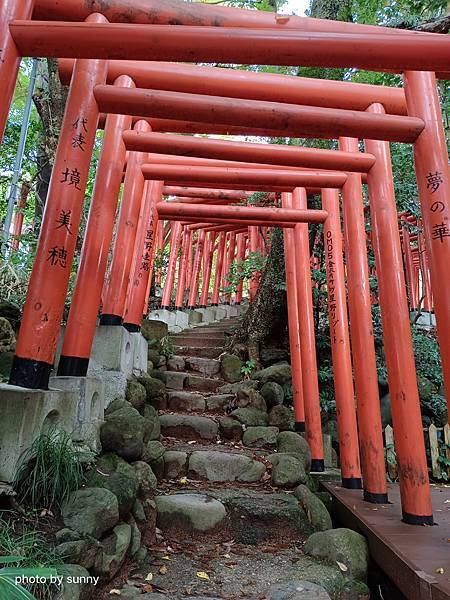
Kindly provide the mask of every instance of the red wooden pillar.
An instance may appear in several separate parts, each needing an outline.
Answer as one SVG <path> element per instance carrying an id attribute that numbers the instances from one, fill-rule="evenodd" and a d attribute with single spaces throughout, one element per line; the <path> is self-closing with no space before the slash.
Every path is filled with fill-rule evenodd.
<path id="1" fill-rule="evenodd" d="M 220 298 L 219 296 L 220 290 L 222 270 L 225 252 L 226 232 L 221 232 L 219 236 L 217 255 L 215 269 L 215 275 L 213 291 L 211 302 L 211 306 L 218 306 Z"/>
<path id="2" fill-rule="evenodd" d="M 340 217 L 339 198 L 339 190 L 331 189 L 322 189 L 322 208 L 328 212 L 328 216 L 324 224 L 324 239 L 328 302 L 328 310 L 334 379 L 334 383 L 340 454 L 342 484 L 344 488 L 355 489 L 361 489 L 362 485 L 359 454 L 358 432 L 355 409 L 354 394 L 347 311 Z"/>
<path id="3" fill-rule="evenodd" d="M 205 247 L 206 233 L 203 229 L 199 231 L 192 273 L 190 287 L 188 302 L 188 308 L 193 309 L 196 307 L 197 303 L 199 283 L 200 273 L 202 265 L 203 259 L 203 255 Z"/>
<path id="4" fill-rule="evenodd" d="M 409 313 L 404 279 L 389 147 L 388 142 L 369 140 L 365 140 L 366 151 L 376 156 L 376 162 L 367 176 L 376 267 L 377 271 L 384 344 L 388 375 L 395 440 L 395 446 L 398 464 L 403 520 L 412 524 L 433 524 L 433 519 L 423 432 L 410 327 Z M 373 114 L 384 114 L 384 108 L 379 104 L 372 104 L 367 110 Z"/>
<path id="5" fill-rule="evenodd" d="M 19 240 L 22 233 L 23 222 L 24 216 L 24 211 L 26 207 L 27 200 L 30 190 L 30 185 L 27 183 L 23 183 L 21 189 L 20 195 L 14 216 L 12 241 L 11 244 L 11 251 L 16 251 L 19 247 Z"/>
<path id="6" fill-rule="evenodd" d="M 123 131 L 131 126 L 131 117 L 120 115 L 108 115 L 106 121 L 102 149 L 97 169 L 97 173 L 81 254 L 75 289 L 73 295 L 58 368 L 58 375 L 83 376 L 87 374 L 90 354 L 94 337 L 108 257 L 112 236 L 126 153 L 122 137 Z M 127 88 L 135 87 L 133 81 L 127 76 L 119 76 L 114 85 Z"/>
<path id="7" fill-rule="evenodd" d="M 156 250 L 155 255 L 160 261 L 164 251 L 164 222 L 160 220 L 157 232 L 157 239 Z M 160 263 L 156 269 L 155 276 L 155 286 L 161 287 L 162 275 L 162 267 Z"/>
<path id="8" fill-rule="evenodd" d="M 182 249 L 178 264 L 178 279 L 176 296 L 175 301 L 175 308 L 182 311 L 184 303 L 184 296 L 186 284 L 188 256 L 188 254 L 191 242 L 192 232 L 188 227 L 184 227 L 182 241 Z"/>
<path id="9" fill-rule="evenodd" d="M 450 279 L 449 275 L 450 255 L 450 183 L 447 150 L 442 118 L 434 73 L 424 72 L 405 72 L 404 78 L 408 115 L 419 117 L 424 121 L 425 127 L 414 143 L 414 160 L 421 207 L 422 219 L 436 319 L 437 333 L 440 350 L 447 404 L 450 416 Z"/>
<path id="10" fill-rule="evenodd" d="M 208 237 L 205 254 L 204 270 L 204 274 L 202 284 L 202 289 L 200 299 L 200 308 L 206 308 L 208 304 L 209 289 L 210 285 L 211 276 L 215 242 L 216 238 L 216 234 L 214 231 L 210 231 Z"/>
<path id="11" fill-rule="evenodd" d="M 427 251 L 424 242 L 424 238 L 423 233 L 419 233 L 418 243 L 419 245 L 419 255 L 421 259 L 422 282 L 423 286 L 424 294 L 424 298 L 423 307 L 425 311 L 430 312 L 432 311 L 432 300 L 429 269 Z"/>
<path id="12" fill-rule="evenodd" d="M 227 264 L 228 268 L 225 277 L 225 286 L 228 287 L 231 283 L 228 277 L 233 264 L 235 262 L 236 244 L 236 233 L 232 230 L 229 235 L 229 240 L 228 257 Z M 232 293 L 231 291 L 226 294 L 225 299 L 225 304 L 231 305 L 231 299 Z"/>
<path id="13" fill-rule="evenodd" d="M 404 261 L 406 280 L 411 311 L 416 308 L 416 304 L 414 280 L 414 271 L 412 253 L 411 248 L 409 231 L 407 222 L 402 223 L 402 246 Z"/>
<path id="14" fill-rule="evenodd" d="M 249 254 L 256 254 L 259 248 L 258 235 L 258 226 L 249 226 Z M 259 286 L 259 279 L 260 275 L 259 272 L 255 271 L 250 280 L 249 287 L 249 295 L 250 303 L 254 299 Z"/>
<path id="15" fill-rule="evenodd" d="M 243 262 L 245 259 L 246 250 L 247 246 L 247 234 L 243 233 L 237 235 L 237 260 L 238 264 Z M 243 279 L 241 279 L 238 284 L 235 296 L 235 304 L 239 305 L 242 301 L 243 291 Z"/>
<path id="16" fill-rule="evenodd" d="M 220 290 L 221 303 L 224 304 L 226 303 L 225 300 L 224 288 L 226 287 L 227 283 L 226 277 L 228 273 L 229 246 L 230 240 L 230 233 L 228 230 L 226 233 L 224 252 L 224 257 L 222 265 L 221 277 Z"/>
<path id="17" fill-rule="evenodd" d="M 388 502 L 386 479 L 376 359 L 374 342 L 368 267 L 364 210 L 360 174 L 348 173 L 346 182 L 343 187 L 343 221 L 351 339 L 352 356 L 353 360 L 359 434 L 361 464 L 363 476 L 364 500 L 373 503 L 384 503 Z M 358 152 L 358 140 L 344 137 L 339 139 L 340 150 L 351 152 Z"/>
<path id="18" fill-rule="evenodd" d="M 310 446 L 312 456 L 311 471 L 319 472 L 324 470 L 324 462 L 321 417 L 318 382 L 312 299 L 311 274 L 308 232 L 308 224 L 300 223 L 295 226 L 294 233 L 297 270 L 297 294 L 299 314 L 300 338 L 303 381 L 303 392 L 305 412 L 305 423 L 307 440 Z M 307 209 L 306 189 L 302 188 L 296 188 L 293 193 L 293 207 L 299 209 Z"/>
<path id="19" fill-rule="evenodd" d="M 0 109 L 0 143 L 1 143 L 6 125 L 7 119 L 16 84 L 21 57 L 18 52 L 17 48 L 10 34 L 9 27 L 9 23 L 14 20 L 26 20 L 30 19 L 33 10 L 34 0 L 3 0 L 0 4 L 0 88 L 1 92 Z"/>
<path id="20" fill-rule="evenodd" d="M 136 236 L 134 255 L 134 266 L 129 285 L 123 319 L 123 326 L 130 332 L 140 331 L 149 279 L 151 278 L 153 268 L 155 233 L 158 223 L 158 215 L 155 204 L 161 200 L 163 181 L 147 181 L 138 229 Z"/>
<path id="21" fill-rule="evenodd" d="M 290 350 L 290 357 L 292 373 L 292 387 L 295 427 L 296 431 L 301 432 L 305 432 L 305 412 L 303 392 L 302 367 L 299 320 L 299 312 L 297 292 L 297 281 L 294 230 L 287 228 L 283 230 L 284 240 L 285 271 L 286 275 L 286 289 L 288 313 L 288 326 Z M 285 208 L 292 208 L 292 193 L 282 193 L 282 206 Z"/>
<path id="22" fill-rule="evenodd" d="M 22 321 L 9 383 L 23 387 L 47 389 L 49 377 L 53 364 L 76 243 L 86 185 L 97 126 L 99 112 L 93 93 L 95 86 L 105 82 L 108 62 L 91 59 L 76 61 L 56 155 L 34 264 L 23 312 Z M 92 14 L 89 21 L 104 22 L 104 17 Z"/>
<path id="23" fill-rule="evenodd" d="M 133 255 L 136 234 L 144 188 L 144 178 L 140 167 L 147 158 L 147 153 L 131 152 L 129 154 L 125 176 L 116 237 L 107 285 L 103 303 L 100 325 L 122 325 Z M 145 120 L 140 120 L 135 124 L 133 130 L 140 132 L 147 132 L 151 131 L 150 125 Z"/>
<path id="24" fill-rule="evenodd" d="M 176 264 L 181 238 L 181 233 L 182 227 L 181 222 L 177 221 L 172 223 L 172 227 L 170 239 L 170 251 L 166 276 L 161 303 L 161 308 L 166 309 L 170 308 L 171 297 L 174 284 Z"/>

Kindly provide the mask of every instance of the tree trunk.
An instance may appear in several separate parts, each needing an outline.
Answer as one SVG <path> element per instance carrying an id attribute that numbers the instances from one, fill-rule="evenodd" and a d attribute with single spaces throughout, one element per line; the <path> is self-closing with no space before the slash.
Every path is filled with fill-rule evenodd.
<path id="1" fill-rule="evenodd" d="M 39 146 L 37 152 L 37 161 L 38 169 L 36 191 L 35 214 L 35 232 L 38 233 L 45 204 L 53 165 L 60 133 L 68 91 L 68 87 L 61 84 L 59 79 L 56 59 L 47 59 L 41 62 L 41 68 L 39 73 L 38 84 L 33 99 L 42 123 L 42 129 Z"/>

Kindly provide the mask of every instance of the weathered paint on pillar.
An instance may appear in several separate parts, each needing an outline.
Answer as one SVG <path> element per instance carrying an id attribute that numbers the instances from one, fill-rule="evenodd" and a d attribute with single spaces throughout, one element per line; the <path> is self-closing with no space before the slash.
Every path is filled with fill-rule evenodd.
<path id="1" fill-rule="evenodd" d="M 202 265 L 206 238 L 206 233 L 204 230 L 200 230 L 198 236 L 195 255 L 194 260 L 189 293 L 188 304 L 188 308 L 193 309 L 196 307 L 197 303 L 199 283 L 200 273 Z"/>
<path id="2" fill-rule="evenodd" d="M 200 308 L 206 308 L 208 304 L 208 300 L 210 283 L 212 270 L 212 266 L 214 250 L 216 235 L 217 235 L 215 231 L 210 231 L 208 237 L 206 248 L 204 266 L 204 273 L 202 283 L 202 289 L 199 304 Z"/>
<path id="3" fill-rule="evenodd" d="M 367 150 L 376 156 L 376 162 L 368 175 L 368 183 L 371 219 L 382 323 L 385 354 L 387 367 L 399 478 L 403 518 L 405 522 L 413 524 L 432 524 L 433 520 L 430 491 L 415 366 L 400 244 L 389 144 L 382 141 L 366 140 L 365 145 Z M 375 114 L 383 114 L 384 110 L 381 104 L 373 104 L 366 110 Z"/>
<path id="4" fill-rule="evenodd" d="M 131 126 L 131 117 L 122 115 L 107 115 L 102 148 L 97 168 L 97 172 L 81 254 L 76 283 L 73 295 L 58 368 L 58 375 L 83 376 L 87 374 L 90 354 L 94 337 L 112 235 L 126 152 L 122 137 L 123 131 Z M 129 88 L 135 85 L 128 76 L 120 76 L 114 84 Z"/>
<path id="5" fill-rule="evenodd" d="M 0 143 L 2 142 L 9 111 L 15 88 L 20 64 L 21 57 L 13 40 L 10 34 L 9 23 L 14 20 L 26 20 L 31 18 L 34 2 L 34 0 L 2 0 L 0 7 L 0 88 L 1 92 L 0 111 Z"/>
<path id="6" fill-rule="evenodd" d="M 170 307 L 172 291 L 174 286 L 176 263 L 176 261 L 181 240 L 181 233 L 182 227 L 181 222 L 177 221 L 172 223 L 172 227 L 170 239 L 170 250 L 166 278 L 164 286 L 161 304 L 161 308 L 169 309 Z"/>
<path id="7" fill-rule="evenodd" d="M 216 306 L 219 304 L 220 296 L 220 290 L 222 270 L 224 260 L 225 250 L 226 236 L 226 232 L 221 232 L 219 236 L 217 255 L 215 267 L 215 275 L 213 291 L 211 302 L 211 306 Z"/>
<path id="8" fill-rule="evenodd" d="M 34 389 L 38 388 L 47 389 L 51 369 L 53 364 L 76 243 L 89 168 L 96 133 L 99 111 L 93 95 L 94 86 L 106 80 L 107 66 L 104 60 L 77 60 L 67 102 L 56 155 L 32 273 L 30 280 L 10 378 L 12 384 Z M 93 14 L 89 21 L 105 21 L 104 17 Z"/>
<path id="9" fill-rule="evenodd" d="M 373 330 L 364 212 L 361 182 L 361 176 L 356 174 L 348 174 L 347 180 L 342 190 L 343 198 L 342 207 L 349 310 L 352 354 L 353 360 L 359 434 L 361 464 L 363 476 L 364 500 L 374 503 L 384 503 L 388 501 L 387 490 L 377 370 Z M 339 139 L 340 148 L 347 151 L 358 151 L 358 139 L 345 137 Z"/>
<path id="10" fill-rule="evenodd" d="M 258 252 L 259 247 L 258 240 L 258 226 L 249 226 L 249 254 L 254 255 Z M 249 297 L 251 303 L 254 299 L 259 286 L 259 281 L 260 275 L 258 271 L 255 271 L 252 275 L 249 285 Z"/>
<path id="11" fill-rule="evenodd" d="M 229 242 L 227 264 L 227 271 L 225 275 L 225 286 L 229 287 L 232 283 L 229 278 L 230 270 L 235 260 L 236 246 L 236 233 L 232 230 L 229 235 Z M 231 304 L 232 291 L 228 291 L 225 296 L 225 304 Z"/>
<path id="12" fill-rule="evenodd" d="M 310 260 L 308 233 L 308 225 L 302 223 L 295 226 L 294 233 L 297 270 L 297 295 L 299 314 L 300 337 L 305 415 L 306 437 L 311 449 L 312 458 L 311 471 L 324 471 L 324 460 L 319 393 L 314 328 Z M 306 191 L 304 188 L 296 188 L 293 193 L 293 207 L 297 209 L 307 209 Z"/>
<path id="13" fill-rule="evenodd" d="M 178 263 L 177 288 L 175 302 L 175 306 L 177 310 L 182 310 L 184 303 L 184 296 L 186 283 L 188 255 L 192 236 L 192 230 L 184 226 L 182 236 L 182 248 Z"/>
<path id="14" fill-rule="evenodd" d="M 434 73 L 424 72 L 405 72 L 404 79 L 408 114 L 420 117 L 425 122 L 425 127 L 414 144 L 414 160 L 421 207 L 423 229 L 430 273 L 431 286 L 433 295 L 437 332 L 442 364 L 443 375 L 450 418 L 450 279 L 449 275 L 450 255 L 450 181 L 446 143 L 440 106 Z"/>
<path id="15" fill-rule="evenodd" d="M 157 242 L 155 254 L 159 261 L 164 251 L 164 221 L 159 221 L 159 225 L 157 231 Z M 161 287 L 162 275 L 162 266 L 160 262 L 158 266 L 155 273 L 155 286 Z"/>
<path id="16" fill-rule="evenodd" d="M 300 340 L 299 313 L 297 291 L 297 281 L 294 231 L 285 228 L 283 232 L 284 240 L 285 272 L 286 278 L 286 287 L 288 318 L 288 326 L 290 350 L 290 358 L 292 373 L 292 389 L 294 413 L 295 425 L 295 430 L 299 432 L 305 432 L 305 412 L 303 392 L 302 364 Z M 292 193 L 282 193 L 282 205 L 286 208 L 292 208 Z"/>
<path id="17" fill-rule="evenodd" d="M 30 185 L 27 183 L 23 183 L 21 189 L 19 200 L 18 199 L 16 210 L 14 215 L 13 230 L 11 245 L 11 252 L 18 250 L 19 246 L 19 242 L 22 231 L 24 216 L 24 211 L 26 207 L 27 200 L 30 190 Z"/>
<path id="18" fill-rule="evenodd" d="M 158 214 L 155 207 L 157 202 L 161 201 L 163 182 L 152 182 L 148 181 L 145 191 L 138 230 L 136 237 L 134 256 L 134 267 L 129 285 L 125 309 L 123 317 L 123 325 L 129 332 L 136 332 L 140 330 L 146 297 L 148 282 L 151 277 L 153 268 L 155 244 L 155 234 L 158 223 Z"/>
<path id="19" fill-rule="evenodd" d="M 328 311 L 334 380 L 334 384 L 339 441 L 341 474 L 343 487 L 351 489 L 361 489 L 362 485 L 359 452 L 358 433 L 355 406 L 347 311 L 341 228 L 340 220 L 339 191 L 335 189 L 323 189 L 322 194 L 322 208 L 328 212 L 328 217 L 324 224 L 324 242 L 327 285 Z"/>
<path id="20" fill-rule="evenodd" d="M 248 234 L 242 233 L 237 235 L 237 260 L 238 264 L 244 262 L 245 258 L 247 246 L 247 240 Z M 240 280 L 237 286 L 235 297 L 235 304 L 239 305 L 242 301 L 243 291 L 243 279 Z"/>
<path id="21" fill-rule="evenodd" d="M 117 232 L 105 295 L 104 296 L 100 325 L 122 325 L 131 267 L 142 198 L 144 189 L 144 180 L 141 170 L 141 166 L 148 156 L 144 153 L 129 152 L 118 221 Z M 150 132 L 150 126 L 146 121 L 140 120 L 134 125 L 134 131 Z"/>

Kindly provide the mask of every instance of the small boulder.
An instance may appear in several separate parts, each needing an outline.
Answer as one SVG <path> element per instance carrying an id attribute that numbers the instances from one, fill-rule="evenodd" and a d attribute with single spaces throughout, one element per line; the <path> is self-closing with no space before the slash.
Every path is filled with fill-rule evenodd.
<path id="1" fill-rule="evenodd" d="M 160 416 L 160 422 L 163 435 L 171 437 L 175 437 L 186 440 L 211 440 L 216 439 L 218 431 L 218 425 L 213 419 L 206 417 L 194 415 L 172 414 L 165 414 Z"/>
<path id="2" fill-rule="evenodd" d="M 251 407 L 261 411 L 267 412 L 267 406 L 265 401 L 263 397 L 260 392 L 251 388 L 245 388 L 238 391 L 237 397 L 236 406 L 242 408 Z"/>
<path id="3" fill-rule="evenodd" d="M 160 399 L 165 398 L 166 392 L 166 388 L 163 382 L 155 378 L 151 377 L 147 374 L 145 374 L 137 378 L 139 382 L 143 385 L 146 391 L 146 401 L 152 404 L 155 399 Z"/>
<path id="4" fill-rule="evenodd" d="M 235 481 L 248 482 L 255 482 L 260 480 L 265 471 L 265 466 L 262 462 L 256 461 L 245 455 L 235 453 L 217 452 L 213 450 L 211 451 L 194 451 L 191 455 L 189 461 L 189 472 L 200 478 L 215 482 Z"/>
<path id="5" fill-rule="evenodd" d="M 144 443 L 153 440 L 159 440 L 161 434 L 161 430 L 159 416 L 157 411 L 154 406 L 147 404 L 143 408 L 142 414 L 145 420 L 144 429 Z"/>
<path id="6" fill-rule="evenodd" d="M 78 564 L 66 564 L 58 568 L 58 575 L 64 576 L 63 587 L 60 596 L 61 600 L 83 600 L 89 592 L 90 584 L 88 583 L 90 574 L 86 568 Z"/>
<path id="7" fill-rule="evenodd" d="M 288 430 L 292 430 L 294 427 L 293 413 L 287 406 L 281 405 L 276 405 L 270 410 L 268 418 L 270 425 L 278 427 L 282 431 Z"/>
<path id="8" fill-rule="evenodd" d="M 252 379 L 259 381 L 261 386 L 270 381 L 273 381 L 281 385 L 285 384 L 292 379 L 292 375 L 291 366 L 287 363 L 278 363 L 270 366 L 264 369 L 257 371 L 252 375 Z"/>
<path id="9" fill-rule="evenodd" d="M 243 364 L 242 360 L 238 356 L 230 354 L 225 353 L 220 356 L 220 371 L 222 378 L 226 381 L 230 383 L 234 383 L 238 382 L 242 379 L 243 375 L 241 371 Z"/>
<path id="10" fill-rule="evenodd" d="M 169 451 L 171 450 L 165 452 L 163 457 L 164 461 L 164 477 L 167 479 L 176 479 L 186 474 L 187 466 L 187 462 L 188 456 L 186 452 L 178 451 Z"/>
<path id="11" fill-rule="evenodd" d="M 158 366 L 160 358 L 158 351 L 152 348 L 149 348 L 148 351 L 148 361 L 151 361 L 155 367 Z"/>
<path id="12" fill-rule="evenodd" d="M 205 397 L 202 395 L 194 392 L 174 391 L 169 391 L 167 395 L 167 405 L 169 410 L 176 412 L 180 411 L 185 412 L 204 412 L 206 407 Z"/>
<path id="13" fill-rule="evenodd" d="M 218 419 L 219 428 L 221 437 L 225 439 L 237 441 L 241 440 L 243 433 L 243 426 L 241 422 L 233 418 L 226 416 L 220 417 Z"/>
<path id="14" fill-rule="evenodd" d="M 115 398 L 108 406 L 105 410 L 105 417 L 120 409 L 127 408 L 133 408 L 130 402 L 129 402 L 123 398 Z"/>
<path id="15" fill-rule="evenodd" d="M 305 471 L 309 473 L 311 465 L 311 453 L 309 445 L 303 437 L 296 432 L 288 431 L 281 431 L 277 437 L 277 443 L 278 451 L 282 453 L 288 453 L 297 455 L 302 457 Z"/>
<path id="16" fill-rule="evenodd" d="M 167 360 L 167 366 L 168 370 L 173 371 L 177 371 L 184 372 L 186 369 L 186 362 L 185 357 L 181 356 L 173 356 Z"/>
<path id="17" fill-rule="evenodd" d="M 308 539 L 304 547 L 304 552 L 308 555 L 326 560 L 333 563 L 340 562 L 344 564 L 347 568 L 346 575 L 356 579 L 364 581 L 367 576 L 369 557 L 368 546 L 364 537 L 360 534 L 350 529 L 344 528 L 338 528 L 312 534 Z"/>
<path id="18" fill-rule="evenodd" d="M 8 381 L 13 362 L 14 356 L 14 352 L 4 352 L 0 354 L 0 381 Z"/>
<path id="19" fill-rule="evenodd" d="M 270 586 L 268 600 L 331 600 L 329 595 L 324 588 L 312 582 L 301 580 L 284 583 L 280 583 Z"/>
<path id="20" fill-rule="evenodd" d="M 149 342 L 156 340 L 160 340 L 168 335 L 168 327 L 167 323 L 159 320 L 147 319 L 143 319 L 141 326 L 141 333 L 145 339 Z"/>
<path id="21" fill-rule="evenodd" d="M 105 488 L 109 490 L 117 497 L 120 515 L 124 517 L 128 515 L 135 501 L 138 489 L 138 483 L 135 471 L 125 460 L 113 453 L 102 454 L 97 461 L 95 468 L 91 470 L 87 478 L 87 486 L 94 487 Z"/>
<path id="22" fill-rule="evenodd" d="M 129 553 L 131 557 L 135 556 L 139 550 L 141 546 L 142 536 L 141 531 L 140 531 L 134 518 L 131 515 L 128 519 L 128 523 L 131 528 L 131 539 L 129 549 Z"/>
<path id="23" fill-rule="evenodd" d="M 318 496 L 311 492 L 306 485 L 300 485 L 294 490 L 294 494 L 299 501 L 307 516 L 308 520 L 315 531 L 324 531 L 332 528 L 332 522 L 328 510 Z"/>
<path id="24" fill-rule="evenodd" d="M 281 453 L 278 453 L 267 456 L 267 460 L 272 464 L 271 478 L 272 484 L 278 487 L 285 487 L 290 488 L 306 482 L 307 478 L 303 463 L 303 459 L 294 455 Z"/>
<path id="25" fill-rule="evenodd" d="M 164 462 L 163 457 L 165 450 L 163 444 L 156 440 L 154 440 L 147 443 L 144 449 L 142 460 L 150 465 L 154 474 L 158 477 L 162 478 L 164 471 Z"/>
<path id="26" fill-rule="evenodd" d="M 157 508 L 157 526 L 163 530 L 170 529 L 180 530 L 187 529 L 193 531 L 204 533 L 217 527 L 222 524 L 226 516 L 225 508 L 223 504 L 207 495 L 197 494 L 176 494 L 168 496 L 157 496 L 155 500 Z"/>
<path id="27" fill-rule="evenodd" d="M 88 535 L 98 539 L 107 531 L 116 525 L 119 520 L 119 507 L 117 497 L 109 490 L 105 488 L 92 488 L 86 487 L 73 492 L 63 504 L 61 512 L 62 518 L 65 526 L 82 534 Z"/>
<path id="28" fill-rule="evenodd" d="M 325 564 L 316 560 L 311 560 L 310 564 L 303 565 L 299 574 L 303 579 L 316 584 L 324 588 L 329 593 L 332 598 L 341 598 L 340 593 L 346 581 L 346 579 L 337 564 Z"/>
<path id="29" fill-rule="evenodd" d="M 436 387 L 428 378 L 421 376 L 417 376 L 417 382 L 419 397 L 421 401 L 427 401 L 431 399 L 432 395 L 436 393 Z"/>
<path id="30" fill-rule="evenodd" d="M 209 412 L 216 412 L 225 410 L 230 407 L 236 395 L 232 394 L 217 394 L 207 397 L 206 398 L 206 410 Z"/>
<path id="31" fill-rule="evenodd" d="M 110 579 L 117 573 L 124 560 L 131 543 L 132 531 L 131 526 L 127 523 L 121 523 L 114 528 L 113 532 L 102 541 L 103 552 L 100 559 L 94 567 L 94 572 L 98 575 L 107 577 Z"/>
<path id="32" fill-rule="evenodd" d="M 270 447 L 276 445 L 277 441 L 277 435 L 279 432 L 278 428 L 274 427 L 264 427 L 259 426 L 255 427 L 248 427 L 244 433 L 242 441 L 245 446 L 266 447 Z"/>
<path id="33" fill-rule="evenodd" d="M 265 368 L 274 364 L 286 361 L 289 359 L 289 353 L 286 349 L 274 347 L 267 347 L 261 349 L 260 356 L 261 362 Z"/>
<path id="34" fill-rule="evenodd" d="M 103 449 L 108 452 L 115 452 L 126 460 L 131 461 L 140 459 L 143 451 L 145 420 L 135 408 L 124 407 L 113 412 L 106 416 L 106 421 L 102 425 L 100 429 L 100 436 Z"/>
<path id="35" fill-rule="evenodd" d="M 231 416 L 247 427 L 254 426 L 266 426 L 268 422 L 268 417 L 266 412 L 250 407 L 245 408 L 238 408 L 231 412 Z"/>
<path id="36" fill-rule="evenodd" d="M 4 317 L 0 317 L 0 353 L 13 351 L 15 348 L 16 339 L 15 334 L 13 328 L 8 320 Z"/>
<path id="37" fill-rule="evenodd" d="M 221 394 L 236 394 L 242 389 L 250 388 L 254 389 L 258 389 L 258 382 L 255 380 L 245 380 L 235 383 L 231 383 L 220 386 L 217 391 Z"/>
<path id="38" fill-rule="evenodd" d="M 64 542 L 55 547 L 55 552 L 63 561 L 78 564 L 87 569 L 92 568 L 98 558 L 101 551 L 101 543 L 91 537 L 80 539 L 81 540 Z"/>
<path id="39" fill-rule="evenodd" d="M 269 381 L 262 386 L 260 392 L 264 399 L 268 408 L 278 405 L 282 405 L 284 400 L 284 392 L 282 386 L 277 383 L 273 381 Z"/>
<path id="40" fill-rule="evenodd" d="M 171 371 L 164 371 L 164 380 L 166 387 L 170 390 L 179 390 L 179 391 L 183 390 L 187 382 L 188 376 L 187 372 Z"/>
<path id="41" fill-rule="evenodd" d="M 143 385 L 137 381 L 133 379 L 128 380 L 125 394 L 125 398 L 132 406 L 134 408 L 139 411 L 144 407 L 146 400 L 146 391 Z"/>
<path id="42" fill-rule="evenodd" d="M 138 495 L 145 497 L 149 495 L 153 495 L 156 489 L 157 485 L 157 479 L 150 466 L 146 462 L 142 461 L 138 461 L 131 464 L 134 470 L 137 482 L 137 491 Z"/>

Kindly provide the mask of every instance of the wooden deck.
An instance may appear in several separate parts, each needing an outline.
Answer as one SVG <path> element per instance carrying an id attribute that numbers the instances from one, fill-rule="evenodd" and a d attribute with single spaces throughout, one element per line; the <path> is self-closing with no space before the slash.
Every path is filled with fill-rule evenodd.
<path id="1" fill-rule="evenodd" d="M 391 505 L 374 505 L 363 501 L 361 491 L 344 489 L 335 482 L 321 482 L 321 486 L 332 495 L 334 516 L 345 526 L 361 532 L 367 538 L 372 558 L 409 600 L 445 600 L 450 598 L 450 485 L 432 485 L 432 493 L 435 527 L 405 525 L 401 520 L 400 494 L 398 484 L 389 484 L 389 498 Z M 440 568 L 445 572 L 439 573 Z"/>

